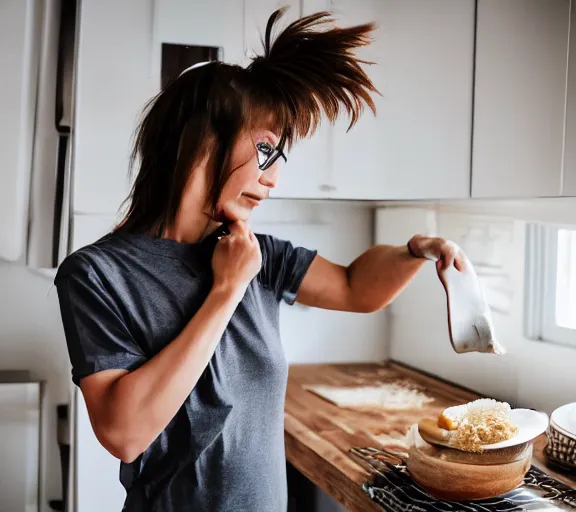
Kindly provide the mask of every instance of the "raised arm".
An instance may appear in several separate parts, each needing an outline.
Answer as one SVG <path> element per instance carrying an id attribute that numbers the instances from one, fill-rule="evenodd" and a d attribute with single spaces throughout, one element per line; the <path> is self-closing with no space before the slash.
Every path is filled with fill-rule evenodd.
<path id="1" fill-rule="evenodd" d="M 437 260 L 437 265 L 446 267 L 454 264 L 460 270 L 463 264 L 459 248 L 454 244 L 441 238 L 431 238 L 416 235 L 410 241 L 410 252 L 407 245 L 401 246 L 378 245 L 371 248 L 359 256 L 347 267 L 335 264 L 319 256 L 315 258 L 303 280 L 296 301 L 309 306 L 336 310 L 367 313 L 376 311 L 391 303 L 411 281 L 421 268 L 426 259 Z"/>

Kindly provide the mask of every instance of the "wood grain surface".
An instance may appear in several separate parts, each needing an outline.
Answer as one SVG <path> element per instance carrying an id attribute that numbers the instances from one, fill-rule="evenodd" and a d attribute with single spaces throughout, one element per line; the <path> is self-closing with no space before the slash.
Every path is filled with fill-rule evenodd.
<path id="1" fill-rule="evenodd" d="M 292 465 L 323 490 L 352 511 L 374 511 L 382 510 L 361 491 L 361 484 L 370 479 L 370 475 L 348 454 L 351 447 L 372 447 L 393 449 L 401 443 L 411 425 L 426 417 L 435 418 L 447 407 L 461 404 L 483 397 L 474 392 L 394 362 L 382 364 L 294 365 L 290 367 L 285 408 L 285 432 L 286 456 Z M 363 410 L 343 409 L 305 389 L 305 385 L 368 386 L 397 381 L 403 381 L 419 388 L 434 401 L 417 409 L 397 411 L 386 411 L 375 408 Z M 543 451 L 546 445 L 546 436 L 542 435 L 535 442 L 533 464 L 565 483 L 576 487 L 576 474 L 560 472 L 547 464 Z"/>

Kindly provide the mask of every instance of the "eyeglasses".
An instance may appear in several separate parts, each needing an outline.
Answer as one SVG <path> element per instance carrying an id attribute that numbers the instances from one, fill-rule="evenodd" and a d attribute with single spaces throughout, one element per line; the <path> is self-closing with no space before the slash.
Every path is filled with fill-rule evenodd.
<path id="1" fill-rule="evenodd" d="M 266 142 L 258 142 L 256 145 L 258 162 L 258 166 L 261 171 L 264 171 L 271 167 L 279 158 L 283 159 L 284 163 L 288 161 L 283 151 L 279 146 L 275 147 Z"/>

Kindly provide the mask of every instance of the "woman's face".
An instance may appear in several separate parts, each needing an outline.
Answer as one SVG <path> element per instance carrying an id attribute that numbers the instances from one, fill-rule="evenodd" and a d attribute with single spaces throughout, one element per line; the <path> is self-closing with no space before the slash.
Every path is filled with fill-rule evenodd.
<path id="1" fill-rule="evenodd" d="M 267 170 L 261 170 L 259 166 L 266 160 L 266 153 L 275 149 L 278 143 L 278 138 L 272 131 L 262 130 L 242 133 L 232 150 L 231 165 L 232 171 L 222 190 L 217 206 L 217 212 L 219 217 L 231 222 L 248 220 L 254 208 L 258 206 L 262 200 L 268 198 L 269 191 L 277 185 L 279 170 L 284 162 L 282 157 L 278 158 Z"/>

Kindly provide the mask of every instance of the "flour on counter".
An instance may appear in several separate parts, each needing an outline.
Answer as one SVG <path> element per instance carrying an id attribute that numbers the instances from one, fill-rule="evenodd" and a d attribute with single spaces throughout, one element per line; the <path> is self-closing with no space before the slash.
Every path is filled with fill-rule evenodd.
<path id="1" fill-rule="evenodd" d="M 402 382 L 393 382 L 374 386 L 350 387 L 339 387 L 319 385 L 314 385 L 304 386 L 304 389 L 310 391 L 340 407 L 347 408 L 364 408 L 373 407 L 392 410 L 421 408 L 435 399 L 409 385 Z"/>

